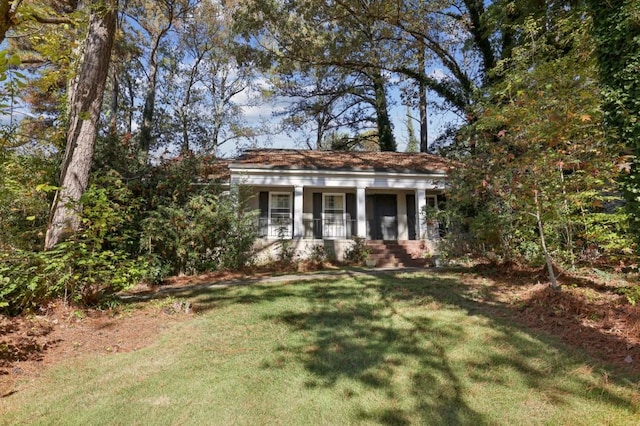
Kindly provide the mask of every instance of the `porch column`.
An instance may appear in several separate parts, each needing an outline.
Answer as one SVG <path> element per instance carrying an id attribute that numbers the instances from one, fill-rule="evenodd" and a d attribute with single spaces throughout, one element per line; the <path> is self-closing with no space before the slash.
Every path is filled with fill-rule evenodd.
<path id="1" fill-rule="evenodd" d="M 294 201 L 293 224 L 293 238 L 303 238 L 304 236 L 303 206 L 303 187 L 297 185 L 294 189 Z"/>
<path id="2" fill-rule="evenodd" d="M 358 187 L 356 191 L 356 205 L 357 227 L 357 231 L 356 235 L 361 238 L 366 238 L 366 203 L 365 188 Z"/>
<path id="3" fill-rule="evenodd" d="M 416 230 L 416 238 L 419 240 L 424 238 L 424 234 L 426 234 L 426 229 L 423 229 L 424 227 L 422 223 L 422 212 L 426 205 L 426 198 L 424 189 L 415 189 L 416 214 L 416 218 L 415 222 Z"/>

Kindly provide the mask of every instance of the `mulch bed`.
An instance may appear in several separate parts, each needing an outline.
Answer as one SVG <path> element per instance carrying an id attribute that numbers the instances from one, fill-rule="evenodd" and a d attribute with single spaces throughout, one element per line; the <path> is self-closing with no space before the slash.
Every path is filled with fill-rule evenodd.
<path id="1" fill-rule="evenodd" d="M 564 271 L 557 271 L 560 275 L 558 281 L 561 286 L 559 290 L 553 289 L 548 282 L 545 271 L 513 267 L 506 269 L 491 267 L 476 268 L 478 277 L 490 278 L 493 283 L 491 297 L 509 310 L 509 318 L 531 329 L 542 331 L 557 337 L 564 342 L 572 346 L 581 348 L 595 358 L 629 372 L 640 374 L 640 306 L 630 304 L 626 297 L 620 294 L 620 288 L 637 284 L 638 276 L 628 276 L 623 280 L 620 275 L 613 275 L 607 280 L 586 274 L 574 274 Z"/>

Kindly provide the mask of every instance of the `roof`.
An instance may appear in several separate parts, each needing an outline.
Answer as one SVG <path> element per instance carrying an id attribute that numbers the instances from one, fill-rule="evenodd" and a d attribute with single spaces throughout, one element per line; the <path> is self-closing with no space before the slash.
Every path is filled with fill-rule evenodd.
<path id="1" fill-rule="evenodd" d="M 454 163 L 442 157 L 430 154 L 420 153 L 377 152 L 365 151 L 333 151 L 282 149 L 253 149 L 246 151 L 239 157 L 231 162 L 229 168 L 280 169 L 305 170 L 341 170 L 345 171 L 370 170 L 391 172 L 428 173 L 444 174 L 454 167 Z"/>
<path id="2" fill-rule="evenodd" d="M 206 176 L 208 180 L 212 180 L 221 182 L 225 182 L 229 181 L 230 177 L 230 171 L 229 166 L 233 160 L 223 159 L 219 159 L 215 158 L 214 160 L 203 162 L 203 167 L 201 175 Z"/>

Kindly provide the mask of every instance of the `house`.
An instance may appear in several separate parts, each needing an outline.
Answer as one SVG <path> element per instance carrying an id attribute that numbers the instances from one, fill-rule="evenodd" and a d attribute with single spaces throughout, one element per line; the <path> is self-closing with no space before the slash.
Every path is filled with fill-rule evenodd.
<path id="1" fill-rule="evenodd" d="M 319 243 L 331 255 L 340 261 L 356 237 L 380 244 L 395 242 L 408 250 L 411 256 L 423 257 L 424 250 L 433 251 L 438 235 L 436 225 L 426 224 L 419 216 L 425 205 L 437 207 L 447 186 L 447 173 L 452 167 L 449 161 L 437 156 L 421 153 L 323 151 L 280 149 L 255 149 L 247 151 L 228 164 L 231 188 L 241 188 L 250 209 L 259 210 L 259 240 L 256 244 L 265 256 L 273 256 L 277 241 L 292 240 L 296 252 L 303 256 Z"/>

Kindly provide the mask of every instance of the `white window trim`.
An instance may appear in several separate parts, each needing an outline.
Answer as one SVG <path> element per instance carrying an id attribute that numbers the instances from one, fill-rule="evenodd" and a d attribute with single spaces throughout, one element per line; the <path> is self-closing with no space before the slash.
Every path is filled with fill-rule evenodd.
<path id="1" fill-rule="evenodd" d="M 325 213 L 326 209 L 326 200 L 327 196 L 336 196 L 342 198 L 343 212 L 347 213 L 346 212 L 346 198 L 345 193 L 323 193 L 323 199 L 322 212 Z"/>
<path id="2" fill-rule="evenodd" d="M 343 224 L 345 235 L 337 235 L 339 236 L 328 235 L 327 230 L 324 225 L 322 230 L 323 238 L 346 238 L 346 232 L 347 228 L 346 223 L 346 214 L 347 216 L 346 207 L 346 193 L 338 193 L 330 192 L 328 193 L 323 193 L 322 200 L 322 210 L 321 215 L 323 222 L 323 226 L 325 223 L 326 213 L 326 198 L 329 196 L 333 196 L 342 198 L 342 216 Z"/>
<path id="3" fill-rule="evenodd" d="M 272 195 L 287 195 L 289 199 L 289 220 L 291 225 L 288 228 L 287 232 L 283 236 L 283 238 L 292 238 L 293 212 L 293 192 L 273 191 L 275 192 L 268 192 L 268 198 L 269 202 L 268 211 L 268 228 L 269 230 L 267 234 L 267 238 L 279 238 L 279 236 L 270 231 L 275 230 L 276 225 L 272 223 Z"/>

